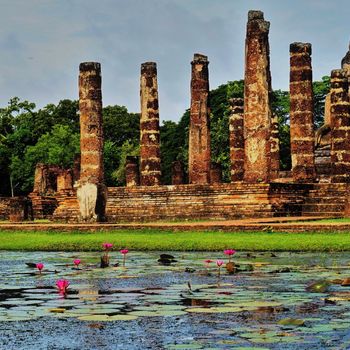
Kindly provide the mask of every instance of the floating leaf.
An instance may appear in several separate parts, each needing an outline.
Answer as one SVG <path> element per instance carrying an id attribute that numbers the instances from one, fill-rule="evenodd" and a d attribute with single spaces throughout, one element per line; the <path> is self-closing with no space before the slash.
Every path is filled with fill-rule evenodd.
<path id="1" fill-rule="evenodd" d="M 95 315 L 82 316 L 78 317 L 79 320 L 84 321 L 97 321 L 101 322 L 116 321 L 128 321 L 137 319 L 137 316 L 133 315 L 116 315 L 112 316 L 106 315 L 99 315 L 95 314 Z"/>
<path id="2" fill-rule="evenodd" d="M 306 290 L 309 292 L 318 293 L 322 293 L 326 292 L 331 284 L 328 280 L 321 280 L 313 283 L 306 287 Z"/>
<path id="3" fill-rule="evenodd" d="M 288 326 L 303 326 L 305 325 L 305 321 L 301 319 L 290 318 L 286 318 L 279 321 L 278 322 L 279 325 Z"/>
<path id="4" fill-rule="evenodd" d="M 145 317 L 162 317 L 179 316 L 186 315 L 186 312 L 179 310 L 162 310 L 150 311 L 152 310 L 146 311 L 143 310 L 139 311 L 133 311 L 128 314 L 131 315 Z"/>
<path id="5" fill-rule="evenodd" d="M 52 308 L 54 309 L 50 309 L 47 311 L 54 313 L 63 313 L 67 310 L 63 308 Z"/>

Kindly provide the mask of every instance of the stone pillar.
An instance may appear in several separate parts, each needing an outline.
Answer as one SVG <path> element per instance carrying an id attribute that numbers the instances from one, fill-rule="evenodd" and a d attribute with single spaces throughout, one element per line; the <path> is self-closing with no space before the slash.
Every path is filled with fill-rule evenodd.
<path id="1" fill-rule="evenodd" d="M 140 164 L 140 182 L 141 186 L 149 186 L 160 185 L 161 177 L 160 141 L 159 120 L 157 72 L 156 63 L 152 62 L 146 62 L 141 65 L 141 78 L 140 85 L 141 107 L 140 132 L 140 155 L 141 159 Z"/>
<path id="2" fill-rule="evenodd" d="M 280 158 L 279 135 L 279 131 L 278 116 L 274 114 L 272 114 L 271 123 L 271 155 L 270 176 L 270 181 L 279 177 L 280 163 Z"/>
<path id="3" fill-rule="evenodd" d="M 177 161 L 172 162 L 172 185 L 179 185 L 184 184 L 184 171 L 183 164 L 181 161 L 177 160 Z"/>
<path id="4" fill-rule="evenodd" d="M 43 195 L 47 192 L 48 183 L 47 179 L 48 179 L 48 166 L 42 163 L 37 163 L 36 165 L 34 177 L 34 185 L 32 193 Z"/>
<path id="5" fill-rule="evenodd" d="M 57 178 L 57 192 L 61 191 L 62 190 L 71 190 L 73 187 L 73 181 L 72 170 L 70 169 L 61 169 L 58 171 Z"/>
<path id="6" fill-rule="evenodd" d="M 80 131 L 81 161 L 80 179 L 77 185 L 77 193 L 80 209 L 80 219 L 84 221 L 101 221 L 104 219 L 106 198 L 106 189 L 103 183 L 104 179 L 103 154 L 102 106 L 101 79 L 101 68 L 99 63 L 93 62 L 80 63 L 79 86 Z"/>
<path id="7" fill-rule="evenodd" d="M 139 185 L 140 183 L 139 170 L 139 157 L 135 156 L 127 156 L 126 159 L 125 173 L 126 179 L 126 187 L 134 187 Z"/>
<path id="8" fill-rule="evenodd" d="M 345 70 L 333 70 L 331 74 L 331 92 L 330 90 L 331 98 L 331 152 L 332 174 L 332 182 L 350 182 L 350 115 L 349 92 L 349 87 L 347 73 Z"/>
<path id="9" fill-rule="evenodd" d="M 244 111 L 244 100 L 241 98 L 234 98 L 230 100 L 229 133 L 230 152 L 231 172 L 231 182 L 239 181 L 243 181 L 244 169 L 244 119 L 243 115 Z"/>
<path id="10" fill-rule="evenodd" d="M 210 140 L 210 124 L 208 102 L 209 88 L 208 57 L 201 54 L 194 54 L 194 58 L 191 63 L 192 67 L 191 84 L 191 100 L 190 117 L 189 140 L 189 184 L 206 184 L 210 183 L 210 161 L 211 157 Z"/>
<path id="11" fill-rule="evenodd" d="M 324 125 L 328 125 L 328 127 L 331 123 L 331 95 L 332 94 L 328 93 L 325 98 L 324 113 Z"/>
<path id="12" fill-rule="evenodd" d="M 245 48 L 245 76 L 244 99 L 244 131 L 245 149 L 244 180 L 248 182 L 269 182 L 270 178 L 271 156 L 271 83 L 268 34 L 270 23 L 264 20 L 263 12 L 259 11 L 249 11 L 248 16 L 247 30 Z"/>
<path id="13" fill-rule="evenodd" d="M 290 44 L 290 128 L 291 148 L 292 170 L 293 180 L 297 182 L 314 182 L 316 174 L 315 171 L 314 146 L 315 135 L 314 128 L 313 92 L 312 83 L 311 52 L 311 44 L 307 43 L 299 43 L 298 42 Z"/>
<path id="14" fill-rule="evenodd" d="M 218 184 L 222 183 L 222 168 L 220 163 L 212 162 L 211 161 L 210 176 L 210 183 L 213 184 Z"/>

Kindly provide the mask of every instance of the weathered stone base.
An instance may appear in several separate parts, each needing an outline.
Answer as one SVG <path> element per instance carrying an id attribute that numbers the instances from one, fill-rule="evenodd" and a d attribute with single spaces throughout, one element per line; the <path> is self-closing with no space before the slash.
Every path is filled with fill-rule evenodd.
<path id="1" fill-rule="evenodd" d="M 42 196 L 38 194 L 32 193 L 29 196 L 29 197 L 32 203 L 33 218 L 38 219 L 51 219 L 53 214 L 56 209 L 58 205 L 58 204 L 57 200 L 55 196 Z"/>
<path id="2" fill-rule="evenodd" d="M 31 220 L 33 216 L 32 211 L 31 201 L 26 197 L 0 197 L 0 220 L 20 221 L 27 220 Z"/>
<path id="3" fill-rule="evenodd" d="M 328 215 L 327 209 L 332 206 L 329 200 L 327 205 L 318 199 L 318 203 L 313 203 L 313 198 L 324 196 L 335 203 L 331 211 L 336 216 L 343 216 L 344 204 L 338 205 L 343 188 L 341 184 L 298 184 L 286 183 L 252 184 L 238 182 L 229 184 L 161 186 L 119 187 L 112 187 L 108 188 L 106 211 L 106 220 L 111 223 L 120 222 L 136 222 L 162 220 L 189 219 L 211 219 L 260 218 L 278 216 L 297 216 L 302 214 Z M 79 207 L 75 190 L 67 192 L 59 199 L 59 206 L 54 214 L 54 220 L 69 222 L 79 221 Z"/>

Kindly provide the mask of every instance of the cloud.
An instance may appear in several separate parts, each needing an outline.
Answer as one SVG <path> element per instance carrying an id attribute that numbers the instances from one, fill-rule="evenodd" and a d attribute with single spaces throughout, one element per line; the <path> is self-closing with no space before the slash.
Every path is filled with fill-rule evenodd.
<path id="1" fill-rule="evenodd" d="M 67 0 L 63 1 L 47 0 L 13 0 L 2 5 L 0 35 L 0 106 L 4 106 L 11 97 L 15 96 L 35 102 L 40 107 L 50 103 L 55 103 L 64 98 L 76 99 L 78 95 L 77 86 L 78 67 L 80 62 L 96 60 L 102 63 L 104 105 L 115 104 L 124 105 L 131 111 L 139 111 L 139 83 L 140 63 L 147 61 L 157 61 L 161 119 L 178 120 L 189 105 L 190 62 L 195 52 L 200 52 L 209 56 L 210 84 L 212 88 L 228 81 L 243 78 L 244 46 L 247 13 L 249 9 L 262 9 L 265 13 L 265 18 L 271 22 L 270 39 L 273 88 L 288 89 L 289 69 L 289 44 L 293 41 L 310 41 L 313 45 L 313 56 L 314 78 L 319 79 L 333 68 L 338 68 L 348 46 L 349 34 L 348 24 L 349 10 L 345 0 L 337 0 L 337 7 L 325 0 L 287 0 L 283 1 L 271 0 L 219 0 L 102 0 L 98 2 L 90 0 Z"/>

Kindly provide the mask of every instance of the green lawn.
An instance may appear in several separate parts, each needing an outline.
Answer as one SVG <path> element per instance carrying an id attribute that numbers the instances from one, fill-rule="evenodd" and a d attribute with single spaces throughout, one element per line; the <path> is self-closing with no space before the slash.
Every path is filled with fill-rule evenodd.
<path id="1" fill-rule="evenodd" d="M 82 233 L 76 232 L 63 233 L 49 232 L 0 231 L 0 250 L 32 250 L 55 251 L 100 251 L 102 242 L 110 242 L 114 244 L 115 249 L 127 247 L 132 250 L 146 250 L 181 251 L 202 250 L 213 251 L 231 248 L 238 250 L 244 250 L 303 251 L 350 251 L 350 233 L 278 233 L 256 232 L 252 233 L 246 232 L 235 233 L 217 232 L 180 232 L 150 230 L 118 230 L 107 232 Z"/>
<path id="2" fill-rule="evenodd" d="M 331 219 L 322 219 L 313 221 L 311 222 L 318 223 L 341 223 L 339 224 L 346 223 L 350 223 L 350 218 L 335 218 Z"/>

